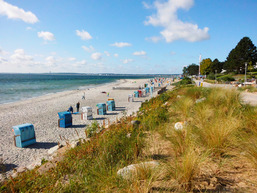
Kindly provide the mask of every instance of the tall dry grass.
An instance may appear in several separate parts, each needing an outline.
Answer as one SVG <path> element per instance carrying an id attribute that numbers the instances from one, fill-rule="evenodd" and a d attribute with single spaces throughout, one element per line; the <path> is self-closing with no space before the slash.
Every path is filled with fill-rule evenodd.
<path id="1" fill-rule="evenodd" d="M 189 97 L 185 96 L 180 96 L 182 97 L 178 97 L 180 98 L 174 102 L 172 106 L 172 111 L 179 116 L 176 117 L 181 121 L 186 121 L 190 115 L 192 111 L 192 107 L 194 106 L 194 100 Z"/>
<path id="2" fill-rule="evenodd" d="M 242 119 L 243 124 L 243 128 L 241 131 L 239 136 L 240 136 L 241 141 L 240 145 L 242 153 L 250 162 L 253 166 L 253 167 L 257 168 L 257 108 L 249 105 L 245 105 L 243 114 Z"/>
<path id="3" fill-rule="evenodd" d="M 119 191 L 121 192 L 135 192 L 146 193 L 151 192 L 151 191 L 154 186 L 155 182 L 161 180 L 164 172 L 162 168 L 160 167 L 150 168 L 152 167 L 147 167 L 143 165 L 143 166 L 137 168 L 136 173 L 134 174 L 132 179 L 129 180 L 131 181 L 127 181 L 127 187 L 122 187 L 124 188 Z"/>
<path id="4" fill-rule="evenodd" d="M 208 122 L 204 121 L 205 123 L 199 121 L 200 123 L 201 124 L 197 123 L 198 119 L 194 119 L 194 122 L 196 122 L 196 127 L 195 132 L 198 136 L 199 140 L 200 143 L 209 150 L 211 150 L 212 154 L 219 157 L 224 155 L 225 154 L 229 153 L 230 150 L 235 146 L 237 142 L 237 138 L 236 135 L 238 130 L 240 126 L 240 120 L 239 120 L 231 115 L 224 116 L 224 114 L 220 112 L 214 115 L 216 116 L 211 117 L 211 119 L 208 119 Z"/>
<path id="5" fill-rule="evenodd" d="M 234 89 L 228 89 L 220 88 L 216 87 L 216 88 L 211 89 L 207 99 L 208 103 L 215 107 L 222 108 L 225 112 L 229 110 L 234 110 L 238 109 L 238 110 L 242 107 L 242 103 L 241 105 L 242 99 L 240 93 L 238 92 Z"/>
<path id="6" fill-rule="evenodd" d="M 241 116 L 240 110 L 242 106 L 240 102 L 240 98 L 238 93 L 233 90 L 225 90 L 220 88 L 216 88 L 211 90 L 206 100 L 196 105 L 192 114 L 192 123 L 191 123 L 194 127 L 194 132 L 198 137 L 198 142 L 212 152 L 213 155 L 220 157 L 227 153 L 236 146 L 238 142 L 237 135 L 242 125 Z"/>
<path id="7" fill-rule="evenodd" d="M 176 159 L 167 166 L 170 175 L 177 185 L 187 191 L 192 190 L 195 180 L 199 177 L 201 165 L 203 161 L 208 156 L 212 158 L 217 158 L 221 159 L 236 149 L 239 150 L 239 133 L 242 127 L 242 106 L 239 94 L 233 90 L 226 90 L 218 88 L 201 90 L 198 88 L 191 88 L 183 92 L 183 95 L 174 101 L 171 112 L 172 116 L 172 120 L 181 121 L 187 121 L 182 130 L 178 130 L 174 129 L 174 122 L 170 122 L 165 129 L 165 137 L 172 143 L 171 148 L 173 149 Z M 206 98 L 200 102 L 195 101 L 200 98 Z"/>
<path id="8" fill-rule="evenodd" d="M 177 188 L 181 188 L 187 191 L 191 191 L 197 179 L 197 178 L 200 174 L 200 168 L 206 157 L 204 154 L 200 154 L 198 150 L 197 152 L 194 147 L 190 146 L 184 153 L 181 157 L 177 157 L 177 158 L 171 161 L 166 164 L 166 174 L 173 182 L 173 184 L 177 184 Z"/>
<path id="9" fill-rule="evenodd" d="M 243 145 L 243 149 L 245 153 L 246 154 L 244 154 L 246 158 L 250 161 L 254 168 L 257 169 L 257 135 L 255 135 L 253 136 L 242 144 Z"/>

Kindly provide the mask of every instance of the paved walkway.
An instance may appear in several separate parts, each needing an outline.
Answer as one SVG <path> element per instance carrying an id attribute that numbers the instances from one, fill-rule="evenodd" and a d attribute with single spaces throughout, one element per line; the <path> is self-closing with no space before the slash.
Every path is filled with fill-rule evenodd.
<path id="1" fill-rule="evenodd" d="M 248 103 L 252 105 L 257 105 L 257 93 L 251 93 L 245 92 L 241 92 L 242 100 L 246 103 Z M 233 85 L 225 84 L 212 84 L 205 82 L 203 82 L 203 87 L 219 87 L 226 88 L 235 89 L 236 91 L 236 87 L 231 86 Z M 202 82 L 199 80 L 193 80 L 195 81 L 197 86 L 199 86 L 199 82 Z"/>

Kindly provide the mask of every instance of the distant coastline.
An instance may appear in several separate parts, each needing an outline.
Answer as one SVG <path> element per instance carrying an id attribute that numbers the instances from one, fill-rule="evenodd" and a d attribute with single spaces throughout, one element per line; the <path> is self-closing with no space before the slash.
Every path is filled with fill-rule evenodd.
<path id="1" fill-rule="evenodd" d="M 114 82 L 121 79 L 141 79 L 159 77 L 157 76 L 169 77 L 173 75 L 157 75 L 159 74 L 151 75 L 147 75 L 139 74 L 135 75 L 127 74 L 122 74 L 100 73 L 96 74 L 74 73 L 1 73 L 0 80 L 0 104 L 6 104 L 45 95 L 66 91 L 82 89 L 86 89 Z"/>

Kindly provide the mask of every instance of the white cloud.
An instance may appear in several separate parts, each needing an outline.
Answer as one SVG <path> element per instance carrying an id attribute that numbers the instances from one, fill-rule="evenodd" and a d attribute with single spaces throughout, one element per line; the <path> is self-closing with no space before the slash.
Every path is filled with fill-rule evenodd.
<path id="1" fill-rule="evenodd" d="M 20 19 L 27 23 L 35 23 L 39 21 L 37 17 L 32 12 L 28 11 L 27 12 L 22 9 L 8 3 L 3 0 L 0 0 L 0 15 L 4 15 L 8 17 L 10 19 Z"/>
<path id="2" fill-rule="evenodd" d="M 43 38 L 45 40 L 51 41 L 55 40 L 54 34 L 50 32 L 45 31 L 42 31 L 37 33 L 38 35 L 38 37 Z"/>
<path id="3" fill-rule="evenodd" d="M 133 55 L 138 56 L 145 56 L 146 54 L 146 52 L 144 51 L 136 51 L 138 52 L 134 52 Z"/>
<path id="4" fill-rule="evenodd" d="M 67 59 L 70 61 L 75 61 L 77 59 L 73 57 L 71 57 Z"/>
<path id="5" fill-rule="evenodd" d="M 128 63 L 133 62 L 133 59 L 124 59 L 123 62 L 123 64 L 127 64 Z"/>
<path id="6" fill-rule="evenodd" d="M 151 41 L 155 43 L 159 42 L 162 38 L 163 37 L 154 36 L 152 37 L 145 38 L 147 39 L 145 40 Z"/>
<path id="7" fill-rule="evenodd" d="M 114 57 L 117 57 L 120 56 L 116 53 L 115 52 Z"/>
<path id="8" fill-rule="evenodd" d="M 190 23 L 184 22 L 178 19 L 177 14 L 178 9 L 181 9 L 188 10 L 193 6 L 194 2 L 194 0 L 169 0 L 165 2 L 155 1 L 154 4 L 155 9 L 157 9 L 157 13 L 151 16 L 147 16 L 147 21 L 145 21 L 145 25 L 147 25 L 160 26 L 164 28 L 164 30 L 160 32 L 160 33 L 165 40 L 170 43 L 176 40 L 183 39 L 190 42 L 194 42 L 209 39 L 210 37 L 208 33 L 208 28 L 206 27 L 202 29 L 199 29 L 198 25 Z"/>
<path id="9" fill-rule="evenodd" d="M 105 54 L 108 58 L 110 55 L 111 54 L 107 51 L 104 51 Z"/>
<path id="10" fill-rule="evenodd" d="M 0 57 L 0 63 L 3 63 L 8 61 L 6 58 Z"/>
<path id="11" fill-rule="evenodd" d="M 93 46 L 91 44 L 89 47 L 83 46 L 82 47 L 86 52 L 90 52 L 89 53 L 94 51 L 95 50 Z"/>
<path id="12" fill-rule="evenodd" d="M 87 64 L 86 60 L 80 60 L 82 61 L 78 61 L 72 64 L 73 67 L 82 67 L 82 66 Z"/>
<path id="13" fill-rule="evenodd" d="M 14 52 L 14 54 L 10 56 L 10 58 L 13 63 L 22 64 L 28 64 L 32 63 L 34 59 L 33 58 L 32 56 L 28 55 L 26 55 L 24 50 L 22 49 L 16 49 Z"/>
<path id="14" fill-rule="evenodd" d="M 98 69 L 104 68 L 104 64 L 101 62 L 97 62 L 99 63 L 92 63 L 89 65 L 95 68 L 100 68 Z"/>
<path id="15" fill-rule="evenodd" d="M 81 37 L 82 40 L 87 40 L 92 39 L 92 37 L 87 31 L 81 30 L 83 31 L 76 30 L 76 32 L 77 36 Z"/>
<path id="16" fill-rule="evenodd" d="M 0 55 L 4 56 L 8 54 L 9 53 L 5 51 L 0 48 Z"/>
<path id="17" fill-rule="evenodd" d="M 113 44 L 111 44 L 111 46 L 120 47 L 120 48 L 123 47 L 127 47 L 132 46 L 132 44 L 125 42 L 116 42 Z"/>
<path id="18" fill-rule="evenodd" d="M 75 64 L 81 65 L 85 65 L 87 63 L 86 60 L 81 60 L 83 61 L 79 61 Z"/>
<path id="19" fill-rule="evenodd" d="M 33 30 L 33 28 L 31 27 L 26 27 L 27 32 L 28 31 Z"/>
<path id="20" fill-rule="evenodd" d="M 98 52 L 96 52 L 92 54 L 91 57 L 92 59 L 96 60 L 100 60 L 102 58 L 102 54 Z"/>
<path id="21" fill-rule="evenodd" d="M 56 65 L 56 61 L 57 62 L 54 56 L 47 56 L 49 57 L 45 58 L 46 62 L 46 66 L 48 66 L 48 67 Z"/>

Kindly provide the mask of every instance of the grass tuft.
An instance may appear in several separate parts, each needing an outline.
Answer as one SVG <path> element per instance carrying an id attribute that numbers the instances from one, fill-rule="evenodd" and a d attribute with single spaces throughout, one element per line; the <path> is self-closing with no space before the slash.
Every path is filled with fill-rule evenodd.
<path id="1" fill-rule="evenodd" d="M 167 164 L 167 175 L 171 177 L 171 180 L 175 180 L 175 182 L 180 186 L 178 187 L 182 188 L 187 191 L 191 191 L 192 189 L 197 176 L 199 176 L 200 172 L 200 168 L 201 164 L 204 160 L 205 156 L 204 156 L 200 154 L 191 147 L 187 149 L 187 150 L 182 156 L 168 163 Z"/>

